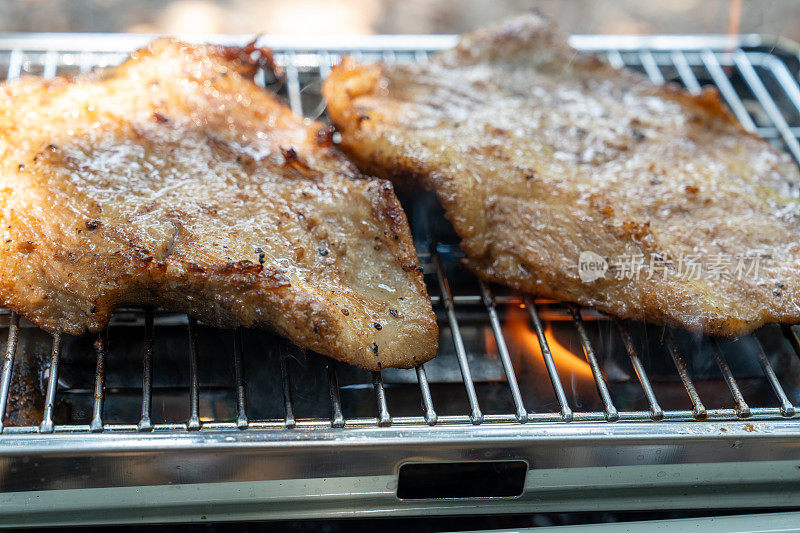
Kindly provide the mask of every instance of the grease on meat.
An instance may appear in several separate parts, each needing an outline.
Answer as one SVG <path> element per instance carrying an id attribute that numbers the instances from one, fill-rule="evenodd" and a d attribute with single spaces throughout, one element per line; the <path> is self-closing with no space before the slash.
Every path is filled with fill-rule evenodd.
<path id="1" fill-rule="evenodd" d="M 598 58 L 575 51 L 551 23 L 533 12 L 463 36 L 458 45 L 418 65 L 361 65 L 346 59 L 323 85 L 331 117 L 343 134 L 342 147 L 365 170 L 400 184 L 434 189 L 461 240 L 468 267 L 485 280 L 506 284 L 524 291 L 595 307 L 611 314 L 720 335 L 739 335 L 771 322 L 800 323 L 800 211 L 798 167 L 787 157 L 742 128 L 711 89 L 697 96 L 671 85 L 658 87 L 634 72 L 616 70 Z M 593 252 L 612 264 L 603 278 L 584 282 L 578 272 L 580 253 Z M 628 257 L 632 268 L 643 258 L 640 274 L 628 272 Z M 688 266 L 689 262 L 702 265 L 699 278 Z"/>
<path id="2" fill-rule="evenodd" d="M 437 352 L 437 328 L 405 217 L 389 182 L 365 178 L 332 146 L 325 126 L 293 115 L 286 106 L 251 81 L 256 69 L 269 61 L 269 53 L 254 49 L 195 46 L 161 39 L 132 55 L 124 64 L 83 76 L 48 80 L 27 78 L 0 86 L 0 303 L 14 309 L 45 329 L 75 334 L 103 329 L 115 307 L 122 305 L 156 305 L 193 314 L 210 325 L 270 327 L 300 346 L 372 370 L 390 366 L 409 367 L 430 359 Z"/>

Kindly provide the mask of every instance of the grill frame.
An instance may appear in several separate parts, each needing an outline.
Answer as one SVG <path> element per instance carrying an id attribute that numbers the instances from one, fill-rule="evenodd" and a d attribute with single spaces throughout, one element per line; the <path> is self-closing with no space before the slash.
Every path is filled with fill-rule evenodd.
<path id="1" fill-rule="evenodd" d="M 255 421 L 247 419 L 240 330 L 234 333 L 233 355 L 237 419 L 230 422 L 200 422 L 196 323 L 190 319 L 190 418 L 183 424 L 153 424 L 151 417 L 154 312 L 144 313 L 142 415 L 137 424 L 103 424 L 106 354 L 104 334 L 96 338 L 95 400 L 89 425 L 58 426 L 53 421 L 62 338 L 54 335 L 43 419 L 38 427 L 2 427 L 20 319 L 12 312 L 0 387 L 0 470 L 25 472 L 26 489 L 0 492 L 0 523 L 23 524 L 154 522 L 194 520 L 517 512 L 610 509 L 720 508 L 707 494 L 725 494 L 725 507 L 779 507 L 796 505 L 799 460 L 794 449 L 800 436 L 800 419 L 766 356 L 758 361 L 773 389 L 779 407 L 748 406 L 719 349 L 714 355 L 737 406 L 732 409 L 706 409 L 677 346 L 668 334 L 667 346 L 694 408 L 690 410 L 664 410 L 660 405 L 623 321 L 616 321 L 650 408 L 645 411 L 619 411 L 614 404 L 581 316 L 594 312 L 569 306 L 604 407 L 602 411 L 580 412 L 569 405 L 549 349 L 542 350 L 560 411 L 552 413 L 529 412 L 524 406 L 495 305 L 524 302 L 542 347 L 547 344 L 537 306 L 543 303 L 528 296 L 494 296 L 492 288 L 480 282 L 478 294 L 452 295 L 439 250 L 420 256 L 428 271 L 435 275 L 442 296 L 431 298 L 451 328 L 470 410 L 462 415 L 437 415 L 424 367 L 417 368 L 422 410 L 420 417 L 391 417 L 381 372 L 372 372 L 376 417 L 344 419 L 334 362 L 326 363 L 331 405 L 330 420 L 296 418 L 286 352 L 280 358 L 285 417 L 278 421 Z M 604 54 L 616 66 L 638 62 L 653 82 L 663 82 L 660 66 L 670 62 L 690 91 L 700 89 L 689 65 L 700 60 L 746 128 L 768 138 L 782 140 L 796 160 L 800 161 L 799 129 L 789 125 L 753 67 L 766 68 L 780 81 L 789 101 L 800 111 L 800 88 L 779 53 L 799 58 L 797 45 L 758 36 L 572 36 L 571 45 Z M 399 465 L 411 461 L 505 460 L 522 458 L 532 467 L 521 497 L 479 500 L 400 501 L 394 496 Z M 302 114 L 300 70 L 312 66 L 323 76 L 342 53 L 371 58 L 419 60 L 456 42 L 454 36 L 377 36 L 365 38 L 316 38 L 303 42 L 267 36 L 258 43 L 275 49 L 277 65 L 285 67 L 287 98 L 294 112 Z M 27 54 L 38 56 L 44 77 L 53 77 L 69 52 L 80 50 L 71 61 L 83 72 L 96 64 L 113 63 L 152 36 L 23 36 L 0 36 L 0 51 L 8 50 L 8 78 L 24 66 Z M 502 414 L 484 414 L 480 408 L 455 309 L 470 305 L 486 308 L 515 411 Z M 724 73 L 727 66 L 737 67 L 773 125 L 757 127 Z M 80 480 L 65 473 L 76 464 L 101 470 Z M 187 40 L 242 43 L 245 38 L 195 36 Z M 782 330 L 800 356 L 799 331 L 785 326 Z M 222 461 L 226 466 L 216 473 L 203 466 Z M 144 509 L 133 496 L 145 498 Z M 190 488 L 204 497 L 188 496 Z"/>

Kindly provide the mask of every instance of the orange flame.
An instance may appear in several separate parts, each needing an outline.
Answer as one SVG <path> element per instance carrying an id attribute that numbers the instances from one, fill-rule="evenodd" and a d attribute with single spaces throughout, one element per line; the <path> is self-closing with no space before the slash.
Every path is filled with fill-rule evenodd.
<path id="1" fill-rule="evenodd" d="M 736 40 L 740 31 L 742 4 L 742 0 L 732 0 L 729 13 L 727 33 L 729 39 L 728 52 L 731 52 L 736 46 Z"/>
<path id="2" fill-rule="evenodd" d="M 728 35 L 732 37 L 737 35 L 739 31 L 741 19 L 742 4 L 741 0 L 733 0 L 731 3 L 729 15 L 728 26 Z"/>
<path id="3" fill-rule="evenodd" d="M 532 328 L 526 311 L 513 308 L 508 311 L 504 332 L 510 343 L 519 348 L 525 355 L 528 361 L 540 366 L 542 371 L 546 372 L 544 360 L 537 336 Z M 544 329 L 544 335 L 553 358 L 559 371 L 593 383 L 593 375 L 590 367 L 583 357 L 575 354 L 556 339 L 553 333 L 551 323 L 547 322 Z M 487 337 L 487 353 L 493 353 L 490 348 L 494 348 L 494 337 L 489 333 Z M 525 309 L 521 305 L 519 309 Z"/>

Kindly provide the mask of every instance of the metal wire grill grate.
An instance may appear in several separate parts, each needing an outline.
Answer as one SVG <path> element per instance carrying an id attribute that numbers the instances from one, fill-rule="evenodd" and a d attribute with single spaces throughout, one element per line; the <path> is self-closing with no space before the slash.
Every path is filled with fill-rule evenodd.
<path id="1" fill-rule="evenodd" d="M 733 343 L 694 338 L 668 328 L 648 337 L 643 326 L 603 316 L 592 310 L 512 293 L 477 281 L 458 268 L 458 250 L 449 232 L 429 229 L 440 224 L 412 213 L 412 226 L 442 329 L 441 349 L 451 354 L 414 370 L 373 372 L 367 379 L 351 377 L 353 370 L 314 355 L 305 356 L 271 336 L 267 345 L 253 347 L 250 333 L 239 329 L 227 334 L 223 352 L 212 356 L 230 367 L 232 381 L 226 385 L 227 415 L 204 417 L 202 367 L 207 348 L 200 339 L 203 327 L 188 317 L 151 310 L 120 310 L 110 327 L 138 331 L 141 377 L 139 387 L 128 387 L 141 409 L 138 419 L 121 420 L 110 404 L 121 387 L 106 382 L 115 371 L 115 352 L 107 330 L 94 337 L 95 374 L 91 387 L 80 389 L 60 379 L 65 336 L 53 334 L 43 376 L 44 400 L 39 426 L 3 426 L 22 332 L 32 329 L 13 312 L 3 312 L 8 324 L 0 385 L 0 432 L 194 431 L 204 429 L 289 429 L 299 425 L 335 427 L 469 424 L 478 425 L 494 422 L 532 422 L 781 419 L 797 415 L 792 399 L 800 398 L 796 361 L 800 351 L 798 331 L 790 326 L 773 327 Z M 775 142 L 800 162 L 800 93 L 795 56 L 773 54 L 756 46 L 730 48 L 721 40 L 700 40 L 701 46 L 680 47 L 654 39 L 644 39 L 622 48 L 610 48 L 613 38 L 574 37 L 573 45 L 605 54 L 613 66 L 640 69 L 655 83 L 677 81 L 696 94 L 706 85 L 715 85 L 745 128 Z M 419 61 L 453 41 L 449 37 L 429 39 L 422 49 L 412 37 L 407 43 L 366 40 L 350 48 L 276 48 L 276 63 L 285 69 L 285 82 L 270 81 L 262 72 L 256 79 L 284 96 L 295 113 L 324 118 L 324 106 L 319 92 L 320 82 L 345 53 L 362 60 Z M 69 42 L 56 46 L 50 41 L 0 42 L 0 74 L 11 80 L 25 73 L 50 77 L 117 63 L 126 56 L 122 51 L 105 52 L 94 42 L 89 51 L 72 50 Z M 166 325 L 184 329 L 183 340 L 170 339 L 169 349 L 186 350 L 185 375 L 176 390 L 189 405 L 183 421 L 154 421 L 154 362 L 159 356 L 157 330 Z M 280 416 L 255 416 L 247 363 L 259 354 L 277 359 L 279 383 L 272 391 L 280 397 Z M 556 353 L 551 326 L 567 326 L 596 392 L 595 402 L 580 400 L 575 379 L 564 372 L 563 353 Z M 527 355 L 509 339 L 509 309 L 523 309 L 527 318 L 527 333 L 536 341 L 527 348 L 542 355 L 543 371 L 529 376 Z M 717 368 L 702 374 L 703 380 L 723 383 L 732 403 L 729 407 L 709 408 L 710 403 L 720 403 L 720 388 L 711 389 L 711 397 L 705 397 L 696 378 L 699 357 L 692 350 L 699 345 Z M 83 423 L 58 414 L 59 399 L 82 396 L 90 397 L 89 419 Z M 666 407 L 655 382 L 679 383 L 689 405 L 682 409 L 670 398 Z M 297 395 L 305 404 L 327 402 L 328 417 L 299 415 Z M 760 368 L 760 377 L 743 371 L 742 357 L 736 355 L 736 366 L 728 358 L 747 343 L 746 357 Z M 394 389 L 407 400 L 398 416 L 390 407 Z M 671 358 L 672 368 L 651 376 L 657 358 Z M 771 394 L 755 394 L 752 380 L 765 384 Z M 616 345 L 627 362 L 615 361 L 608 348 Z M 453 394 L 466 397 L 460 408 L 453 408 L 449 399 Z M 548 380 L 549 392 L 529 382 Z M 476 331 L 486 350 L 474 350 Z M 655 336 L 662 351 L 647 349 Z M 635 388 L 639 402 L 625 400 Z M 744 398 L 752 392 L 758 402 L 751 405 Z M 747 384 L 741 385 L 737 374 L 746 374 Z M 770 341 L 769 351 L 761 344 L 766 335 Z M 349 376 L 346 385 L 340 385 L 342 372 Z M 302 380 L 297 377 L 298 363 L 304 370 Z M 328 389 L 321 396 L 308 390 Z M 309 384 L 308 374 L 320 379 Z M 540 400 L 546 391 L 551 402 Z M 535 409 L 534 404 L 553 409 Z"/>

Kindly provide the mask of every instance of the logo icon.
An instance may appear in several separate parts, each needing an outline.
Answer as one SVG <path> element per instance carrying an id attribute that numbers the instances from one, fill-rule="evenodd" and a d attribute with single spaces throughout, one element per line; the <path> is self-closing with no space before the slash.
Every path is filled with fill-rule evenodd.
<path id="1" fill-rule="evenodd" d="M 586 283 L 590 283 L 598 279 L 603 277 L 608 270 L 609 266 L 607 261 L 603 257 L 596 253 L 589 251 L 582 251 L 578 260 L 578 271 L 580 279 Z"/>

